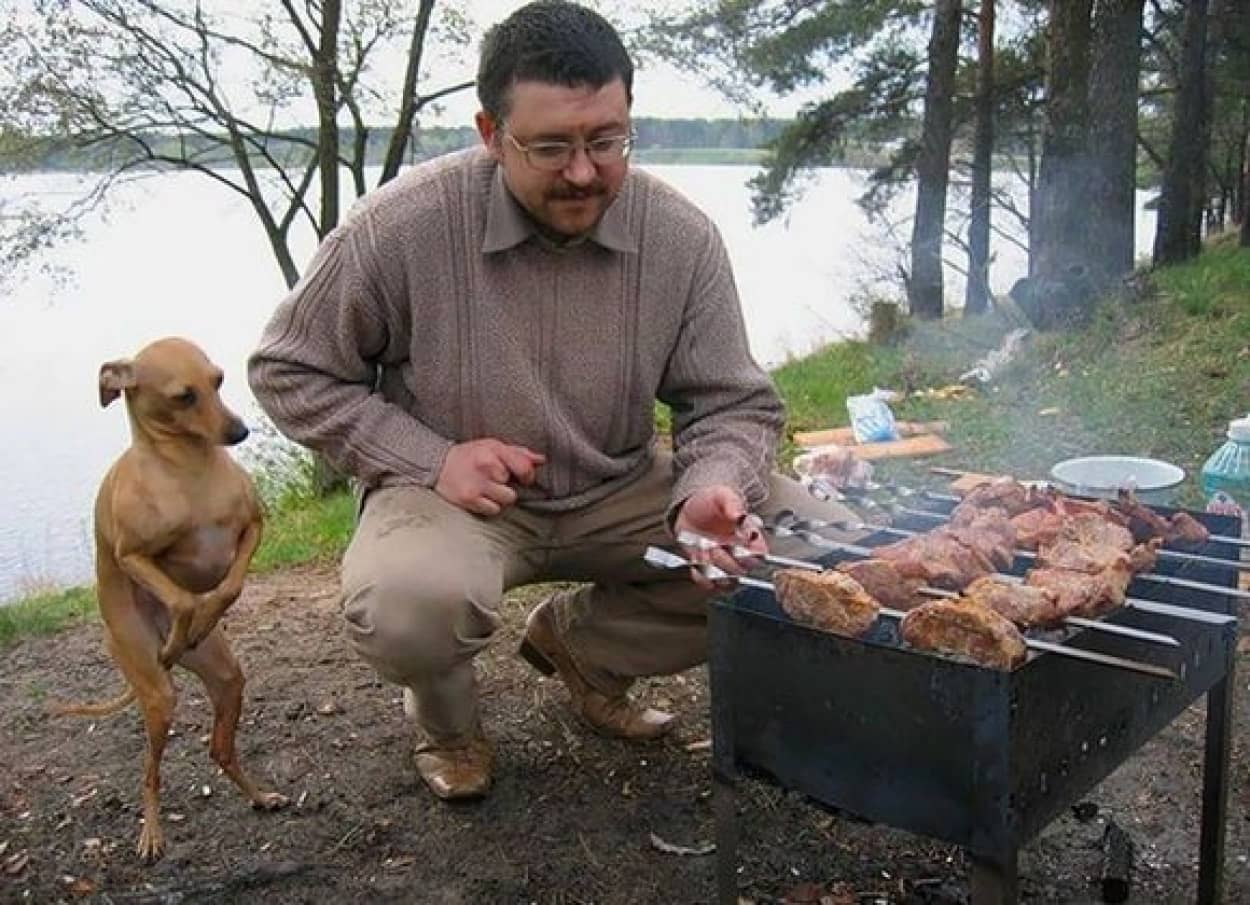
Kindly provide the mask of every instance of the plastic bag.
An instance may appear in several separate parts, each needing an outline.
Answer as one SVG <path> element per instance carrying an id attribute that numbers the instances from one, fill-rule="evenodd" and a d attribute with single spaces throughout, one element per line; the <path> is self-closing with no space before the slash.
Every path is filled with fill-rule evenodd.
<path id="1" fill-rule="evenodd" d="M 847 398 L 847 406 L 853 434 L 858 443 L 880 442 L 898 439 L 899 435 L 896 426 L 894 416 L 887 403 L 888 399 L 895 398 L 897 394 L 874 386 L 873 392 L 865 395 L 851 396 Z"/>

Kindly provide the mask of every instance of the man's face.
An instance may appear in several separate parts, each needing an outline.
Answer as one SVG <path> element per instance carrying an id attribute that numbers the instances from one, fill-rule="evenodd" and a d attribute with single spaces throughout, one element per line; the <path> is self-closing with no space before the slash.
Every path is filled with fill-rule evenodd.
<path id="1" fill-rule="evenodd" d="M 497 122 L 481 111 L 477 116 L 477 127 L 486 146 L 499 163 L 508 189 L 541 227 L 565 238 L 584 235 L 592 230 L 620 190 L 628 169 L 627 157 L 589 151 L 585 143 L 627 135 L 630 129 L 628 96 L 623 82 L 618 78 L 598 89 L 586 86 L 574 88 L 534 81 L 520 81 L 511 88 L 509 113 L 503 122 Z M 535 147 L 559 142 L 572 143 L 576 148 L 565 164 L 554 170 L 547 170 L 539 155 L 550 156 L 550 150 Z M 523 148 L 531 148 L 528 157 Z"/>

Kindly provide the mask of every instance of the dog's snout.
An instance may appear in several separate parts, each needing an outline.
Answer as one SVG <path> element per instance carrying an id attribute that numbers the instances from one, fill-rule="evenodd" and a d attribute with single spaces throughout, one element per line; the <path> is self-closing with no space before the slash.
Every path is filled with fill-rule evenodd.
<path id="1" fill-rule="evenodd" d="M 249 430 L 245 424 L 240 420 L 236 419 L 228 423 L 225 434 L 226 445 L 235 445 L 241 442 L 247 438 L 249 434 Z"/>

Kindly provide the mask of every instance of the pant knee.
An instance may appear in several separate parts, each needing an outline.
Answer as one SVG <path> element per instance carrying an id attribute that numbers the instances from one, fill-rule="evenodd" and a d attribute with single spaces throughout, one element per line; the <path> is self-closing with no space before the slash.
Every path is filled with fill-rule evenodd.
<path id="1" fill-rule="evenodd" d="M 386 679 L 406 686 L 426 677 L 441 675 L 476 654 L 485 645 L 500 623 L 496 613 L 501 593 L 472 588 L 460 582 L 432 582 L 407 570 L 376 575 L 355 587 L 344 587 L 343 612 L 347 634 L 357 652 Z"/>

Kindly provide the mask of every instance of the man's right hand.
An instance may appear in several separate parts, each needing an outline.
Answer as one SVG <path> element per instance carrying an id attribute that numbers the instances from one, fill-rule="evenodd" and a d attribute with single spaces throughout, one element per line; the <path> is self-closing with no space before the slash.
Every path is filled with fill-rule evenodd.
<path id="1" fill-rule="evenodd" d="M 537 467 L 545 463 L 545 456 L 522 446 L 507 444 L 491 437 L 453 445 L 448 452 L 434 488 L 435 492 L 452 504 L 478 515 L 494 516 L 517 500 L 517 493 L 509 484 L 531 485 L 535 479 Z"/>

